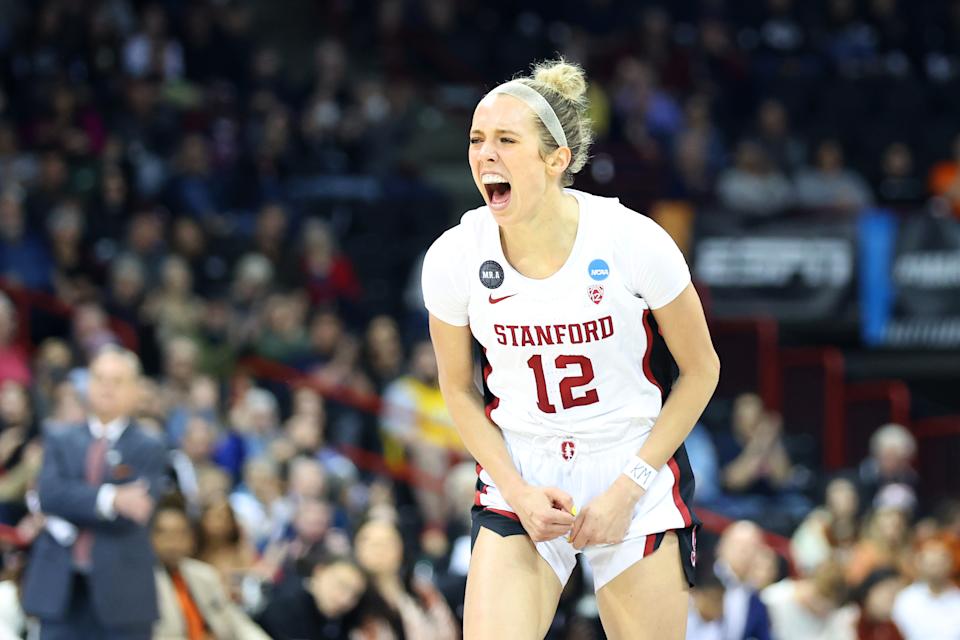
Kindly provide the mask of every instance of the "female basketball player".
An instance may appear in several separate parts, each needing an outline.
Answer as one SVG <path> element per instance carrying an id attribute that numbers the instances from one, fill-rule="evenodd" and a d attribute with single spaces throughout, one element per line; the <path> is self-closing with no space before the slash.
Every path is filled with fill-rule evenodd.
<path id="1" fill-rule="evenodd" d="M 611 200 L 565 188 L 586 162 L 590 138 L 583 71 L 561 60 L 537 65 L 530 76 L 495 87 L 476 107 L 469 137 L 469 164 L 486 206 L 468 212 L 433 244 L 423 261 L 423 290 L 438 360 L 442 392 L 465 445 L 480 463 L 474 512 L 474 545 L 466 592 L 465 639 L 542 638 L 548 630 L 562 589 L 581 550 L 590 560 L 602 623 L 611 639 L 683 638 L 695 552 L 695 517 L 688 507 L 694 487 L 683 443 L 715 389 L 720 368 L 687 266 L 673 241 L 657 224 Z M 651 313 L 680 372 L 666 403 L 662 400 L 666 381 L 654 377 L 658 333 L 651 322 Z M 474 382 L 471 351 L 473 338 L 481 344 L 485 397 L 479 397 Z"/>

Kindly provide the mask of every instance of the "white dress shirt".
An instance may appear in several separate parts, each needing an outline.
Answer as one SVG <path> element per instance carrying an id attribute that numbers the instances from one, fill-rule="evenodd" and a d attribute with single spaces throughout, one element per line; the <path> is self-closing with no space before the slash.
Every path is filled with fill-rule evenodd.
<path id="1" fill-rule="evenodd" d="M 111 450 L 126 429 L 129 424 L 128 418 L 123 417 L 117 418 L 105 424 L 92 415 L 88 420 L 88 425 L 93 439 L 106 438 Z M 98 513 L 105 519 L 114 520 L 116 516 L 114 501 L 116 494 L 116 486 L 112 484 L 102 484 L 97 494 L 96 504 Z M 108 449 L 108 458 L 110 452 Z"/>
<path id="2" fill-rule="evenodd" d="M 918 582 L 903 589 L 895 599 L 892 612 L 892 618 L 906 640 L 960 640 L 960 589 L 951 586 L 938 594 L 934 594 L 926 583 Z"/>
<path id="3" fill-rule="evenodd" d="M 115 445 L 129 424 L 129 420 L 122 417 L 105 424 L 92 415 L 87 422 L 91 435 L 95 438 L 106 437 L 111 447 Z M 45 527 L 52 537 L 63 546 L 68 547 L 74 543 L 78 534 L 78 527 L 71 522 L 57 516 L 47 515 L 45 519 Z M 102 484 L 98 491 L 96 499 L 96 508 L 99 515 L 105 519 L 114 520 L 116 516 L 114 501 L 116 494 L 116 486 L 111 484 Z"/>

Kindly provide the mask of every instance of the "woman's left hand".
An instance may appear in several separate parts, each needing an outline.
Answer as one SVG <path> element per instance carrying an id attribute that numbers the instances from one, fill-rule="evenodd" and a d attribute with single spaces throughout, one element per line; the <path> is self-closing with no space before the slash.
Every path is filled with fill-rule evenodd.
<path id="1" fill-rule="evenodd" d="M 640 487 L 622 473 L 609 488 L 584 507 L 577 515 L 569 539 L 575 548 L 581 549 L 589 545 L 622 543 L 631 522 L 634 507 L 645 492 Z"/>

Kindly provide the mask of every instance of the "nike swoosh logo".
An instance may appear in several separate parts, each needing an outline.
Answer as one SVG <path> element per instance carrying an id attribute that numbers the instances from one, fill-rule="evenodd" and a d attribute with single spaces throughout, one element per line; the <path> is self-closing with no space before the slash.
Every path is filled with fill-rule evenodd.
<path id="1" fill-rule="evenodd" d="M 498 298 L 494 298 L 490 293 L 489 300 L 490 304 L 496 304 L 502 301 L 517 295 L 516 293 Z"/>

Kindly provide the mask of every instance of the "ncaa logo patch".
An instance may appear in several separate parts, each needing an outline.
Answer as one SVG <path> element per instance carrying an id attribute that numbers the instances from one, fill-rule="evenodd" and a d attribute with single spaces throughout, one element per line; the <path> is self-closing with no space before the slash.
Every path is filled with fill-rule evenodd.
<path id="1" fill-rule="evenodd" d="M 591 301 L 595 304 L 599 304 L 602 300 L 604 292 L 604 286 L 597 284 L 590 286 L 588 290 L 588 296 Z"/>
<path id="2" fill-rule="evenodd" d="M 593 280 L 598 281 L 605 280 L 609 275 L 610 271 L 607 262 L 601 259 L 595 259 L 588 265 L 588 273 Z"/>
<path id="3" fill-rule="evenodd" d="M 498 262 L 491 260 L 486 260 L 481 266 L 479 272 L 479 277 L 482 284 L 489 289 L 495 289 L 501 286 L 504 280 L 504 270 Z"/>

